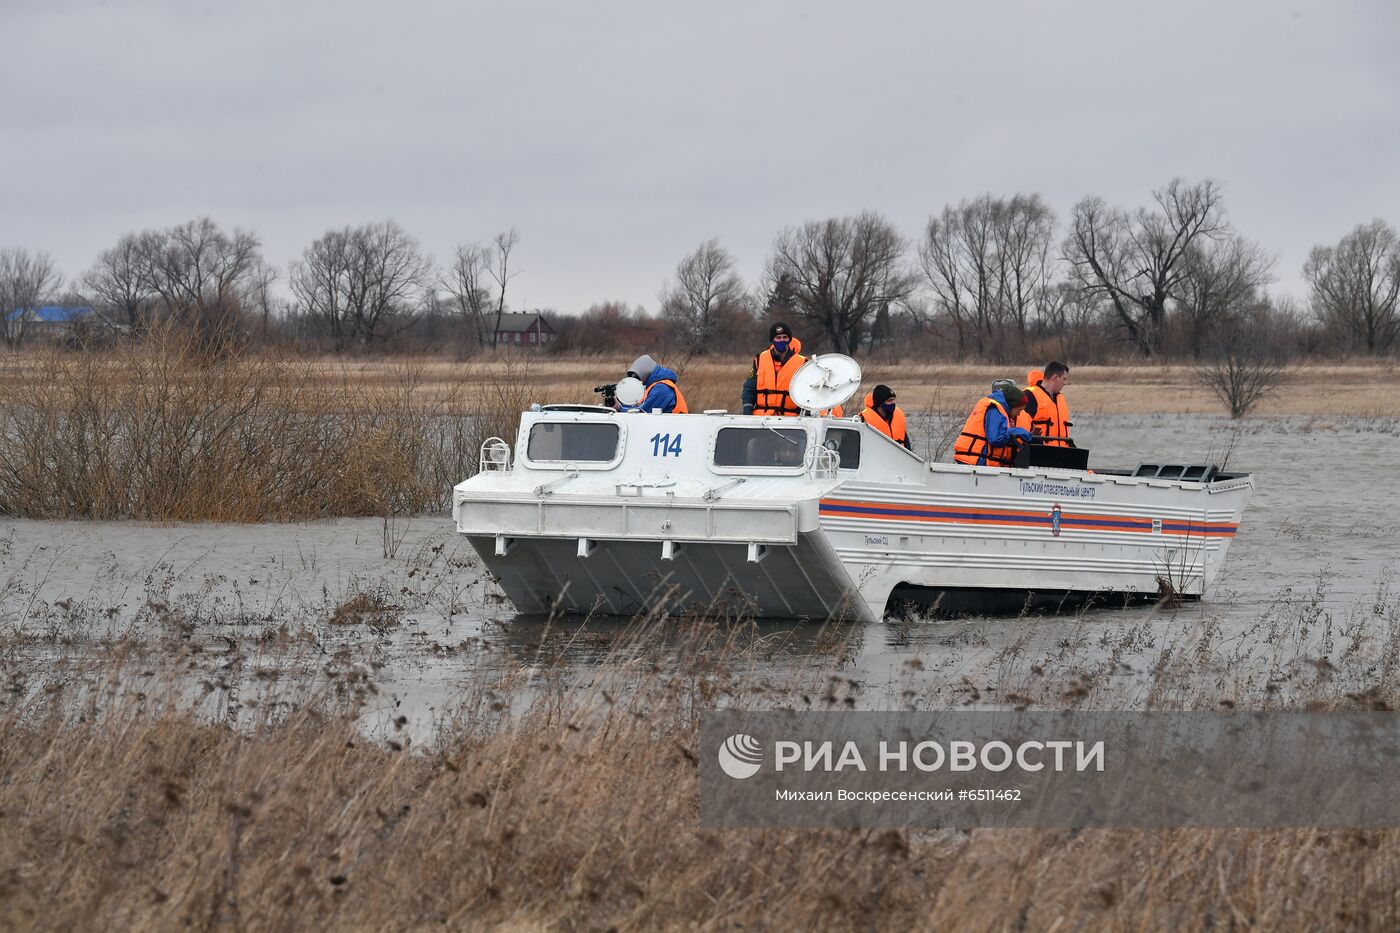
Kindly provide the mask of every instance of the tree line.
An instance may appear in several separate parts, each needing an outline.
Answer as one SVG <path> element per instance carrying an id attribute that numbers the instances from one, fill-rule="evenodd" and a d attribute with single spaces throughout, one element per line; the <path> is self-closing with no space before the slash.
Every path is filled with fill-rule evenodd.
<path id="1" fill-rule="evenodd" d="M 758 279 L 745 282 L 731 253 L 711 238 L 683 257 L 661 287 L 655 313 L 619 302 L 600 302 L 576 314 L 539 310 L 557 336 L 550 352 L 662 351 L 697 355 L 751 351 L 770 320 L 789 319 L 811 349 L 998 361 L 1050 354 L 1082 362 L 1124 358 L 1201 360 L 1246 349 L 1255 354 L 1394 353 L 1400 336 L 1400 241 L 1394 227 L 1380 219 L 1360 224 L 1334 244 L 1315 246 L 1301 270 L 1309 291 L 1300 299 L 1270 295 L 1275 263 L 1266 249 L 1230 224 L 1219 184 L 1175 179 L 1132 208 L 1084 197 L 1062 222 L 1039 195 L 979 196 L 946 206 L 912 239 L 876 212 L 811 221 L 778 232 Z M 126 234 L 67 285 L 47 254 L 14 247 L 0 252 L 0 338 L 12 346 L 24 342 L 27 324 L 9 311 L 49 303 L 92 305 L 122 334 L 137 337 L 158 320 L 255 341 L 324 350 L 425 349 L 471 354 L 495 346 L 502 316 L 518 308 L 509 303 L 522 239 L 515 229 L 457 247 L 445 266 L 433 262 L 417 240 L 392 220 L 328 230 L 282 271 L 267 262 L 255 232 L 223 229 L 206 216 L 172 227 Z"/>

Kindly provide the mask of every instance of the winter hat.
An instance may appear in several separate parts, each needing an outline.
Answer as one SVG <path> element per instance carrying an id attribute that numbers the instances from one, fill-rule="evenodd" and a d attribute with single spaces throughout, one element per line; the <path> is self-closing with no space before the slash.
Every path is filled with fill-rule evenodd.
<path id="1" fill-rule="evenodd" d="M 879 407 L 896 394 L 887 385 L 879 384 L 874 389 L 872 395 L 874 407 Z"/>
<path id="2" fill-rule="evenodd" d="M 633 375 L 644 383 L 649 379 L 656 367 L 656 362 L 648 355 L 642 355 L 635 360 L 628 369 L 629 374 Z"/>
<path id="3" fill-rule="evenodd" d="M 790 338 L 792 334 L 788 325 L 784 322 L 779 321 L 774 323 L 770 328 L 769 337 L 770 341 L 780 334 Z"/>
<path id="4" fill-rule="evenodd" d="M 1012 408 L 1021 406 L 1024 401 L 1024 392 L 1010 379 L 999 379 L 992 384 L 992 392 L 1000 391 L 1008 407 Z"/>

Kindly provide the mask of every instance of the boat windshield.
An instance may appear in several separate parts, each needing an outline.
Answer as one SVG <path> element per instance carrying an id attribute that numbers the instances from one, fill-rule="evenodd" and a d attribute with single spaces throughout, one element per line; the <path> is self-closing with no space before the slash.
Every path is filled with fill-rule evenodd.
<path id="1" fill-rule="evenodd" d="M 716 439 L 714 464 L 721 467 L 801 467 L 807 447 L 807 431 L 802 429 L 759 427 L 726 427 L 719 431 Z"/>
<path id="2" fill-rule="evenodd" d="M 614 423 L 580 422 L 542 422 L 531 426 L 527 448 L 527 456 L 532 461 L 595 462 L 609 462 L 616 458 L 619 439 L 619 426 Z"/>

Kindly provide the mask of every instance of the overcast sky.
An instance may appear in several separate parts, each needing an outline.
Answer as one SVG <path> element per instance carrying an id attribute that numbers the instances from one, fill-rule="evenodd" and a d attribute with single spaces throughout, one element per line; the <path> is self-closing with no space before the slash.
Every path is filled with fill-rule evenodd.
<path id="1" fill-rule="evenodd" d="M 805 220 L 877 209 L 914 239 L 931 212 L 977 193 L 1041 192 L 1062 218 L 1088 193 L 1131 207 L 1174 176 L 1220 180 L 1234 225 L 1276 255 L 1280 288 L 1301 292 L 1300 268 L 1309 248 L 1378 215 L 1400 225 L 1400 4 L 1377 2 L 852 2 L 417 2 L 413 0 L 109 0 L 0 0 L 0 245 L 48 250 L 71 278 L 125 232 L 206 215 L 259 233 L 267 259 L 281 270 L 326 229 L 394 217 L 441 262 L 460 244 L 515 226 L 521 234 L 513 303 L 575 311 L 611 298 L 656 308 L 658 291 L 681 256 L 711 236 L 732 250 L 746 279 L 757 278 L 775 232 Z"/>

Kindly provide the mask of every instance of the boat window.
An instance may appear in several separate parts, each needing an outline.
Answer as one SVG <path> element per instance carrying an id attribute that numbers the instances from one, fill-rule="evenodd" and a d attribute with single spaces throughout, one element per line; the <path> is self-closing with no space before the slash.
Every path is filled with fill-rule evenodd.
<path id="1" fill-rule="evenodd" d="M 857 469 L 860 464 L 860 431 L 845 429 L 829 429 L 826 434 L 825 446 L 837 452 L 839 459 L 839 469 Z"/>
<path id="2" fill-rule="evenodd" d="M 772 428 L 742 428 L 726 427 L 719 431 L 716 439 L 714 464 L 723 467 L 797 467 L 802 465 L 807 443 L 807 432 L 802 429 Z"/>
<path id="3" fill-rule="evenodd" d="M 534 461 L 593 462 L 609 462 L 616 458 L 619 439 L 619 428 L 617 424 L 605 423 L 590 423 L 540 422 L 530 428 L 527 450 L 528 459 Z"/>

